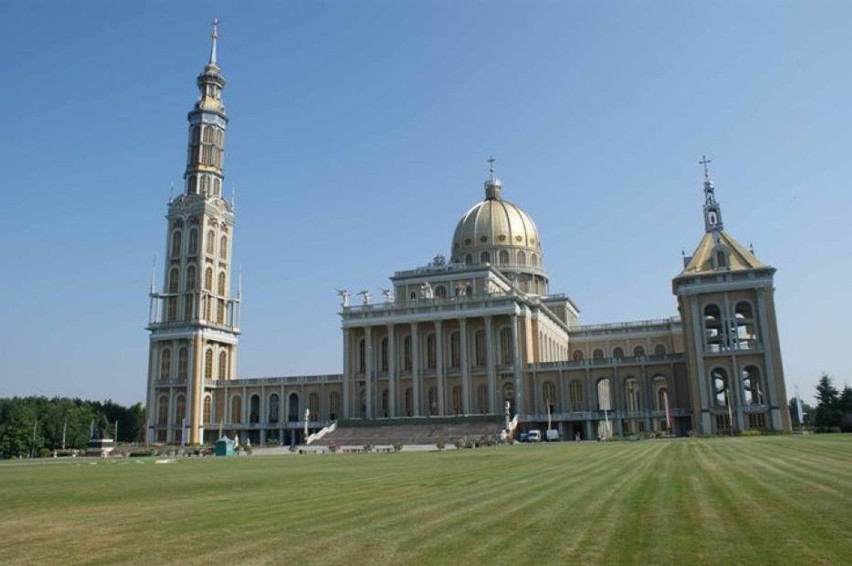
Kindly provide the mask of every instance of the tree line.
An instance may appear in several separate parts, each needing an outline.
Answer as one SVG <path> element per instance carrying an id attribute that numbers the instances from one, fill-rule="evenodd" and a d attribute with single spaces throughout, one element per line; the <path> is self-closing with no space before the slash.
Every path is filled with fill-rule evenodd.
<path id="1" fill-rule="evenodd" d="M 0 456 L 5 458 L 30 455 L 41 455 L 57 450 L 84 449 L 92 434 L 93 429 L 103 431 L 108 438 L 127 443 L 144 441 L 146 421 L 145 408 L 140 402 L 127 408 L 109 399 L 103 402 L 59 397 L 49 399 L 45 397 L 16 397 L 0 399 Z"/>
<path id="2" fill-rule="evenodd" d="M 832 432 L 837 431 L 852 432 L 852 387 L 846 385 L 842 391 L 835 388 L 832 377 L 824 373 L 820 378 L 816 387 L 816 408 L 802 402 L 802 411 L 803 415 L 799 415 L 798 406 L 798 401 L 795 397 L 790 399 L 789 408 L 793 422 L 807 428 L 812 428 L 817 432 Z"/>

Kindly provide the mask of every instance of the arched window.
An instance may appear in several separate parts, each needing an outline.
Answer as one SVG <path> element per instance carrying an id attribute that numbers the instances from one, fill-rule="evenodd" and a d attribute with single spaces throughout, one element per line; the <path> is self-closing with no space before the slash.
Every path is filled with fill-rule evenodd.
<path id="1" fill-rule="evenodd" d="M 186 402 L 184 394 L 178 394 L 176 397 L 175 423 L 181 423 L 186 416 Z"/>
<path id="2" fill-rule="evenodd" d="M 612 399 L 611 384 L 609 378 L 603 378 L 597 381 L 598 410 L 605 411 L 612 410 Z"/>
<path id="3" fill-rule="evenodd" d="M 212 291 L 213 283 L 213 272 L 212 268 L 208 267 L 205 272 L 205 280 L 204 287 L 206 291 Z"/>
<path id="4" fill-rule="evenodd" d="M 624 358 L 624 351 L 621 347 L 616 347 L 615 349 L 614 347 L 612 354 L 613 358 L 620 359 Z"/>
<path id="5" fill-rule="evenodd" d="M 213 230 L 209 230 L 207 233 L 206 253 L 212 255 L 214 254 L 215 238 L 215 234 Z"/>
<path id="6" fill-rule="evenodd" d="M 713 389 L 714 403 L 717 406 L 727 406 L 731 403 L 728 372 L 725 369 L 716 367 L 711 372 L 711 380 Z"/>
<path id="7" fill-rule="evenodd" d="M 477 409 L 479 413 L 486 414 L 488 410 L 487 395 L 487 387 L 481 384 L 477 386 L 477 393 L 476 397 L 477 401 Z"/>
<path id="8" fill-rule="evenodd" d="M 645 356 L 645 352 L 644 347 L 640 346 L 642 345 L 638 345 L 634 347 L 633 352 L 634 357 L 641 357 Z"/>
<path id="9" fill-rule="evenodd" d="M 484 330 L 477 330 L 474 336 L 474 338 L 475 366 L 482 366 L 486 365 L 486 336 Z"/>
<path id="10" fill-rule="evenodd" d="M 501 364 L 508 365 L 513 363 L 512 335 L 511 328 L 506 327 L 500 330 L 500 340 Z"/>
<path id="11" fill-rule="evenodd" d="M 765 396 L 759 369 L 752 365 L 745 367 L 742 371 L 742 376 L 744 400 L 745 405 L 762 405 L 766 404 Z"/>
<path id="12" fill-rule="evenodd" d="M 288 421 L 295 422 L 300 420 L 299 403 L 299 395 L 295 393 L 290 393 L 288 397 Z"/>
<path id="13" fill-rule="evenodd" d="M 213 133 L 215 128 L 212 126 L 203 126 L 203 143 L 213 143 Z"/>
<path id="14" fill-rule="evenodd" d="M 168 398 L 165 394 L 160 396 L 158 400 L 157 413 L 157 423 L 161 425 L 168 424 Z"/>
<path id="15" fill-rule="evenodd" d="M 278 423 L 280 418 L 280 399 L 278 394 L 274 393 L 269 396 L 268 405 L 268 411 L 267 422 L 272 423 Z"/>
<path id="16" fill-rule="evenodd" d="M 542 397 L 544 404 L 546 411 L 552 414 L 555 410 L 556 404 L 556 389 L 554 383 L 548 381 L 543 384 L 542 391 Z"/>
<path id="17" fill-rule="evenodd" d="M 462 414 L 464 407 L 462 407 L 461 386 L 459 385 L 453 385 L 453 412 L 458 415 Z"/>
<path id="18" fill-rule="evenodd" d="M 220 239 L 220 258 L 224 260 L 227 259 L 227 255 L 228 247 L 227 249 L 228 241 L 227 236 L 223 235 Z"/>
<path id="19" fill-rule="evenodd" d="M 654 393 L 654 397 L 655 403 L 654 410 L 659 411 L 665 411 L 668 403 L 667 388 L 667 382 L 665 376 L 657 375 L 652 378 L 652 385 Z"/>
<path id="20" fill-rule="evenodd" d="M 209 195 L 209 177 L 203 174 L 200 178 L 200 184 L 201 192 L 205 197 Z M 202 148 L 202 163 L 209 163 L 210 152 L 209 147 L 204 147 L 206 148 Z"/>
<path id="21" fill-rule="evenodd" d="M 460 333 L 457 331 L 455 331 L 450 334 L 450 367 L 457 368 L 461 366 L 460 359 Z"/>
<path id="22" fill-rule="evenodd" d="M 438 415 L 438 396 L 436 387 L 432 386 L 433 387 L 429 387 L 427 394 L 428 398 L 429 410 L 429 414 L 433 416 Z"/>
<path id="23" fill-rule="evenodd" d="M 320 411 L 319 404 L 319 394 L 315 392 L 311 392 L 308 397 L 308 408 L 310 412 L 309 416 L 310 420 L 318 420 Z"/>
<path id="24" fill-rule="evenodd" d="M 250 396 L 249 403 L 249 424 L 255 424 L 260 422 L 260 397 L 257 393 Z"/>
<path id="25" fill-rule="evenodd" d="M 160 366 L 160 378 L 165 380 L 166 379 L 170 379 L 171 375 L 171 351 L 169 348 L 165 348 L 161 351 Z"/>
<path id="26" fill-rule="evenodd" d="M 174 297 L 170 297 L 166 299 L 166 321 L 169 322 L 176 320 L 177 304 L 177 299 Z"/>
<path id="27" fill-rule="evenodd" d="M 522 266 L 527 264 L 526 263 L 526 254 L 522 251 L 518 251 L 517 254 L 517 264 Z"/>
<path id="28" fill-rule="evenodd" d="M 226 293 L 226 275 L 224 271 L 220 271 L 218 277 L 218 285 L 217 292 L 220 296 L 224 296 Z"/>
<path id="29" fill-rule="evenodd" d="M 654 350 L 654 355 L 657 356 L 665 356 L 667 352 L 665 345 L 661 344 L 656 344 Z"/>
<path id="30" fill-rule="evenodd" d="M 209 395 L 205 395 L 203 403 L 203 423 L 208 424 L 212 423 L 212 397 Z"/>
<path id="31" fill-rule="evenodd" d="M 231 399 L 231 423 L 242 423 L 242 403 L 240 395 L 234 395 Z"/>
<path id="32" fill-rule="evenodd" d="M 168 285 L 168 293 L 177 293 L 179 288 L 179 271 L 176 267 L 169 270 Z"/>
<path id="33" fill-rule="evenodd" d="M 465 289 L 465 295 L 469 297 L 473 295 L 473 288 L 471 285 L 467 285 Z"/>
<path id="34" fill-rule="evenodd" d="M 426 340 L 427 368 L 433 369 L 437 366 L 436 343 L 436 339 L 435 334 L 431 333 L 427 336 Z"/>
<path id="35" fill-rule="evenodd" d="M 413 415 L 413 392 L 411 388 L 406 388 L 404 392 L 404 407 L 405 415 L 409 417 Z"/>
<path id="36" fill-rule="evenodd" d="M 180 230 L 176 230 L 172 233 L 171 244 L 171 257 L 178 257 L 180 254 L 181 246 L 182 234 Z"/>
<path id="37" fill-rule="evenodd" d="M 482 252 L 480 258 L 480 262 L 484 264 L 490 263 L 490 253 L 486 251 Z"/>
<path id="38" fill-rule="evenodd" d="M 181 347 L 178 352 L 178 366 L 177 375 L 178 379 L 186 379 L 188 376 L 188 351 L 186 347 Z"/>
<path id="39" fill-rule="evenodd" d="M 339 393 L 335 392 L 331 392 L 329 395 L 329 420 L 335 420 L 339 414 L 340 400 Z"/>
<path id="40" fill-rule="evenodd" d="M 228 379 L 228 356 L 226 351 L 222 350 L 219 354 L 218 367 L 218 379 Z"/>
<path id="41" fill-rule="evenodd" d="M 436 298 L 442 298 L 442 299 L 447 297 L 447 292 L 446 287 L 442 285 L 439 285 L 435 287 L 435 291 L 434 293 Z"/>
<path id="42" fill-rule="evenodd" d="M 191 194 L 197 194 L 197 177 L 194 175 L 188 178 L 188 192 Z M 193 156 L 194 157 L 193 161 L 197 161 L 197 147 L 192 148 Z"/>
<path id="43" fill-rule="evenodd" d="M 538 265 L 538 256 L 535 254 L 531 254 L 531 264 L 532 266 L 537 267 Z"/>
<path id="44" fill-rule="evenodd" d="M 473 258 L 472 254 L 467 254 L 465 257 L 465 264 L 467 265 L 471 265 L 473 262 Z"/>
<path id="45" fill-rule="evenodd" d="M 410 335 L 406 335 L 403 340 L 403 370 L 412 370 L 412 358 L 411 337 Z"/>
<path id="46" fill-rule="evenodd" d="M 193 317 L 194 301 L 194 297 L 191 295 L 186 295 L 184 299 L 184 320 L 191 320 Z"/>
<path id="47" fill-rule="evenodd" d="M 741 301 L 736 304 L 734 311 L 734 330 L 732 338 L 732 346 L 738 349 L 752 349 L 758 346 L 757 326 L 754 317 L 754 312 L 751 303 L 745 301 Z"/>
<path id="48" fill-rule="evenodd" d="M 578 412 L 582 411 L 584 407 L 583 398 L 582 382 L 576 379 L 569 382 L 569 394 L 570 410 L 573 412 Z"/>
<path id="49" fill-rule="evenodd" d="M 205 362 L 204 373 L 205 379 L 212 379 L 213 375 L 213 352 L 212 348 L 208 348 L 205 353 Z"/>
<path id="50" fill-rule="evenodd" d="M 704 316 L 705 344 L 708 351 L 713 352 L 717 352 L 723 349 L 724 340 L 723 323 L 720 308 L 714 304 L 709 304 L 704 307 L 703 312 Z"/>
<path id="51" fill-rule="evenodd" d="M 214 177 L 213 185 L 214 191 L 214 196 L 221 196 L 221 182 L 218 177 Z M 216 154 L 217 160 L 216 166 L 221 166 L 220 161 L 220 153 L 217 150 Z"/>
<path id="52" fill-rule="evenodd" d="M 641 411 L 641 394 L 640 383 L 638 379 L 634 377 L 628 377 L 625 381 L 625 398 L 627 411 L 634 413 Z"/>
<path id="53" fill-rule="evenodd" d="M 188 265 L 186 273 L 185 290 L 190 291 L 194 290 L 196 286 L 196 269 L 194 265 Z"/>
<path id="54" fill-rule="evenodd" d="M 366 344 L 365 339 L 361 338 L 358 342 L 358 373 L 366 373 Z"/>
<path id="55" fill-rule="evenodd" d="M 498 254 L 498 263 L 501 265 L 505 265 L 509 264 L 510 260 L 509 258 L 509 254 L 507 250 L 500 250 Z"/>
<path id="56" fill-rule="evenodd" d="M 602 349 L 598 348 L 595 348 L 593 352 L 593 359 L 596 360 L 600 360 L 604 358 L 604 354 Z"/>
<path id="57" fill-rule="evenodd" d="M 576 350 L 573 352 L 572 359 L 575 361 L 580 361 L 584 359 L 584 355 L 582 351 L 580 350 Z"/>
<path id="58" fill-rule="evenodd" d="M 196 228 L 192 228 L 189 233 L 188 252 L 189 255 L 193 255 L 197 254 L 198 250 L 198 231 Z"/>
<path id="59" fill-rule="evenodd" d="M 382 337 L 380 344 L 380 353 L 381 371 L 385 372 L 389 370 L 388 363 L 388 337 Z"/>

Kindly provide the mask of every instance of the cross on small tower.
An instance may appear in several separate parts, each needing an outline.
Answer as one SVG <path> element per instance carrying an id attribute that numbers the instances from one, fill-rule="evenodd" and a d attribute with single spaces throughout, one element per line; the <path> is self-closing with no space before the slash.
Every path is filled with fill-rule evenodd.
<path id="1" fill-rule="evenodd" d="M 702 155 L 702 160 L 698 162 L 698 163 L 703 165 L 705 174 L 705 178 L 709 178 L 709 173 L 707 165 L 713 161 L 706 158 L 706 155 Z"/>
<path id="2" fill-rule="evenodd" d="M 489 169 L 490 175 L 492 182 L 494 179 L 494 164 L 496 160 L 493 156 L 492 154 L 487 161 L 489 164 Z"/>
<path id="3" fill-rule="evenodd" d="M 217 30 L 219 22 L 218 18 L 214 18 L 212 22 L 213 31 L 212 32 L 212 36 L 215 40 L 218 36 Z"/>

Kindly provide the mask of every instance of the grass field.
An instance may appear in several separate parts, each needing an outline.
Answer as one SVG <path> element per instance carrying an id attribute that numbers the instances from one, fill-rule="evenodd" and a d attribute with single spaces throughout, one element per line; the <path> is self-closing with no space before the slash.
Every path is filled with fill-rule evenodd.
<path id="1" fill-rule="evenodd" d="M 0 564 L 159 563 L 250 564 L 296 562 L 302 564 L 578 564 L 601 563 L 664 564 L 747 563 L 772 564 L 852 564 L 852 434 L 721 439 L 532 445 L 425 453 L 321 455 L 186 459 L 162 466 L 149 459 L 26 461 L 0 463 Z"/>

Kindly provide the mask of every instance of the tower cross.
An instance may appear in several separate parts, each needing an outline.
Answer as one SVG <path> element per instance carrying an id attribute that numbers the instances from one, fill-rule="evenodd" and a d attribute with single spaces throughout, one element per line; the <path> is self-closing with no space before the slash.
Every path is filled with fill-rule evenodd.
<path id="1" fill-rule="evenodd" d="M 494 180 L 494 164 L 496 161 L 492 154 L 487 161 L 489 164 L 489 170 L 491 178 L 491 180 Z"/>
<path id="2" fill-rule="evenodd" d="M 709 173 L 707 165 L 713 161 L 706 158 L 706 155 L 702 155 L 702 160 L 698 162 L 698 163 L 703 165 L 705 174 L 705 178 L 709 178 Z"/>

